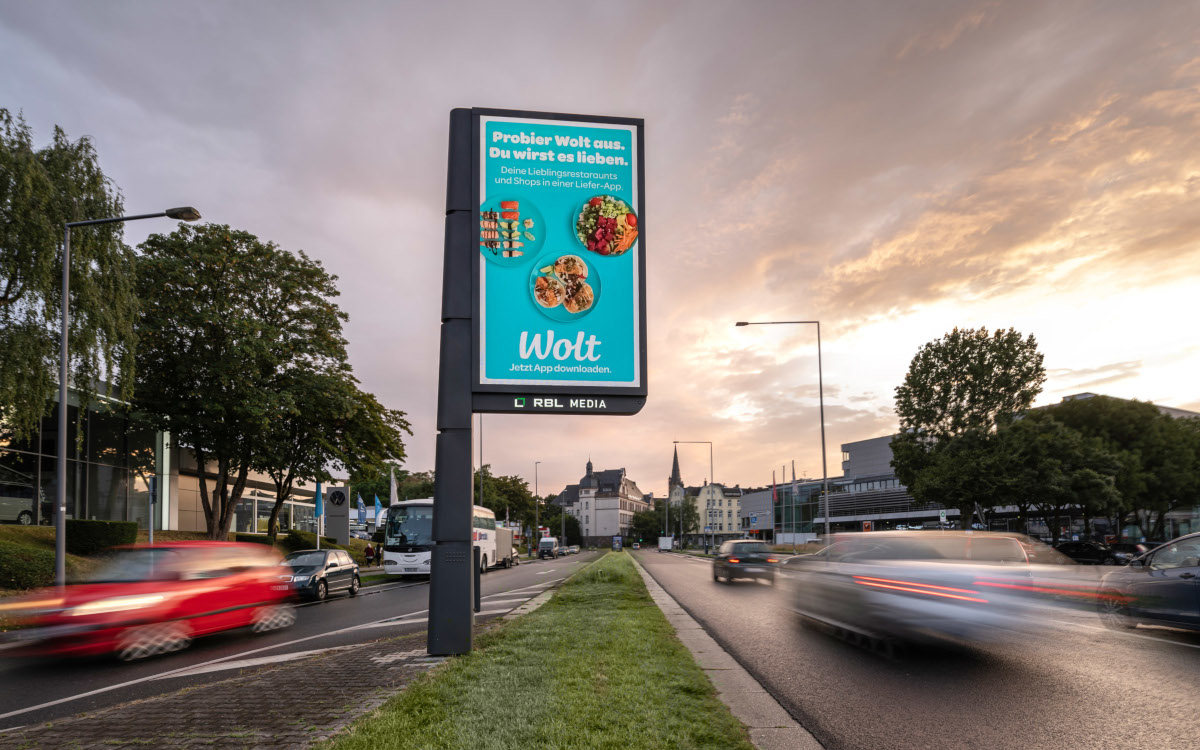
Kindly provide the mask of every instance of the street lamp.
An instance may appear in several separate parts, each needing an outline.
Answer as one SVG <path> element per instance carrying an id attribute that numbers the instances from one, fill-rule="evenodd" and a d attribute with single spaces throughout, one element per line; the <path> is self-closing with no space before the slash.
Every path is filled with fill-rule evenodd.
<path id="1" fill-rule="evenodd" d="M 750 322 L 740 321 L 736 323 L 736 327 L 752 325 L 803 325 L 811 324 L 816 326 L 817 334 L 819 395 L 823 474 L 824 518 L 825 536 L 827 541 L 830 534 L 829 490 L 826 457 L 825 423 L 823 401 L 823 381 L 821 351 L 820 322 L 816 320 L 806 321 L 780 321 Z M 796 529 L 793 527 L 793 540 Z"/>
<path id="2" fill-rule="evenodd" d="M 710 485 L 715 483 L 715 478 L 713 466 L 713 445 L 711 441 L 681 441 L 675 440 L 673 444 L 707 444 L 710 448 L 710 470 L 709 481 Z M 682 522 L 682 503 L 681 505 L 681 524 Z M 711 519 L 709 519 L 709 524 L 711 529 Z M 710 502 L 711 500 L 711 489 L 710 491 Z"/>
<path id="3" fill-rule="evenodd" d="M 535 540 L 540 543 L 540 539 L 538 535 L 540 532 L 540 495 L 538 491 L 538 466 L 541 462 L 535 460 L 535 526 L 530 536 L 529 549 L 529 555 L 532 560 L 534 553 L 534 544 Z"/>
<path id="4" fill-rule="evenodd" d="M 60 587 L 65 584 L 65 532 L 67 448 L 68 348 L 69 309 L 70 236 L 72 227 L 78 227 L 164 217 L 185 221 L 196 221 L 202 217 L 194 207 L 182 206 L 155 213 L 79 221 L 65 223 L 63 250 L 60 350 L 60 370 L 57 479 L 57 499 L 55 515 L 55 584 Z M 147 524 L 152 526 L 154 519 L 150 517 Z"/>

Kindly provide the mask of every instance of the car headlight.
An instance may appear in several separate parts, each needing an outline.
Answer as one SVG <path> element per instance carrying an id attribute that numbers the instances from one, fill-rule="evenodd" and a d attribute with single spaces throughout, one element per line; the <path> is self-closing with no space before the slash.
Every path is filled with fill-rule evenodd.
<path id="1" fill-rule="evenodd" d="M 77 616 L 98 614 L 132 610 L 148 607 L 166 600 L 165 595 L 159 594 L 148 595 L 126 596 L 102 599 L 80 605 L 68 610 L 65 614 L 69 616 Z"/>
<path id="2" fill-rule="evenodd" d="M 293 582 L 300 583 L 306 582 L 311 576 L 307 575 L 296 575 L 292 577 Z"/>

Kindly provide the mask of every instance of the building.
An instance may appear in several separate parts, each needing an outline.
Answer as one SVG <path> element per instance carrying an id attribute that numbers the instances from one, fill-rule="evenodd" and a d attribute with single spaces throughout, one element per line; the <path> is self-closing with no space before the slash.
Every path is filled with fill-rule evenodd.
<path id="1" fill-rule="evenodd" d="M 93 403 L 81 412 L 75 392 L 68 399 L 68 447 L 66 485 L 67 517 L 97 520 L 134 521 L 144 530 L 151 522 L 156 530 L 206 531 L 200 495 L 200 473 L 193 453 L 174 444 L 169 433 L 153 430 L 121 410 L 110 409 L 106 403 Z M 28 440 L 18 441 L 0 428 L 0 521 L 49 525 L 53 523 L 53 502 L 57 494 L 57 464 L 58 410 L 57 403 Z M 274 485 L 267 475 L 251 473 L 235 513 L 233 531 L 264 532 L 275 498 Z M 281 511 L 280 528 L 315 531 L 315 486 L 299 486 Z M 158 498 L 151 511 L 149 487 L 151 478 L 156 480 Z M 212 465 L 206 473 L 211 491 L 217 478 Z"/>
<path id="2" fill-rule="evenodd" d="M 652 509 L 652 498 L 641 491 L 633 480 L 628 477 L 624 468 L 595 472 L 591 460 L 586 463 L 586 473 L 577 484 L 569 485 L 551 502 L 564 508 L 566 512 L 578 519 L 585 546 L 608 546 L 615 536 L 627 537 L 630 531 L 633 514 Z"/>
<path id="3" fill-rule="evenodd" d="M 1032 520 L 1023 525 L 1016 506 L 982 507 L 974 518 L 962 519 L 957 508 L 946 508 L 937 503 L 920 503 L 909 494 L 892 469 L 891 435 L 842 444 L 842 476 L 830 479 L 829 514 L 831 531 L 861 531 L 869 524 L 874 530 L 904 527 L 940 527 L 944 512 L 946 525 L 959 528 L 984 523 L 992 530 L 1021 532 L 1050 538 L 1050 532 L 1041 521 Z M 790 485 L 779 485 L 779 501 L 776 506 L 774 530 L 776 542 L 789 542 L 794 532 L 799 542 L 824 532 L 825 517 L 820 480 L 806 480 L 793 490 Z M 1165 518 L 1167 539 L 1200 529 L 1200 506 L 1190 505 L 1172 510 Z M 1175 418 L 1200 418 L 1200 413 L 1176 408 L 1158 406 L 1159 412 Z M 1069 533 L 1084 533 L 1084 521 L 1080 516 L 1068 520 Z M 1064 402 L 1094 398 L 1097 394 L 1083 393 L 1064 397 Z M 1095 529 L 1116 534 L 1107 528 L 1105 519 L 1091 519 Z M 1132 531 L 1122 530 L 1123 534 L 1139 535 L 1143 532 L 1135 527 Z M 751 500 L 755 507 L 761 507 L 761 500 L 756 497 Z M 742 523 L 749 524 L 749 516 L 743 511 Z"/>
<path id="4" fill-rule="evenodd" d="M 705 540 L 718 542 L 742 537 L 739 504 L 744 491 L 737 485 L 730 487 L 709 481 L 700 486 L 686 486 L 683 482 L 679 468 L 678 451 L 676 447 L 674 454 L 671 474 L 668 480 L 668 503 L 673 508 L 682 508 L 685 503 L 692 506 L 699 520 L 699 528 L 683 533 L 685 543 L 696 545 L 704 544 Z M 671 524 L 678 534 L 678 521 Z"/>

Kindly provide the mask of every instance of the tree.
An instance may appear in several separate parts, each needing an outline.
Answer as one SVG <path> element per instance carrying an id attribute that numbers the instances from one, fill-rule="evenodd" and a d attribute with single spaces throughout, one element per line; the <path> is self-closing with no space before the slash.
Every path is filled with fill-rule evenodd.
<path id="1" fill-rule="evenodd" d="M 1165 515 L 1178 506 L 1200 502 L 1200 420 L 1175 418 L 1164 414 L 1152 404 L 1131 400 L 1096 396 L 1090 398 L 1065 401 L 1029 415 L 1036 419 L 1054 419 L 1088 437 L 1097 439 L 1116 459 L 1115 486 L 1121 499 L 1110 506 L 1107 513 L 1113 528 L 1119 530 L 1131 519 L 1144 528 L 1145 535 L 1151 538 L 1163 538 Z"/>
<path id="2" fill-rule="evenodd" d="M 297 480 L 330 481 L 333 472 L 360 472 L 381 466 L 388 460 L 404 460 L 405 452 L 401 432 L 412 432 L 403 412 L 385 409 L 373 396 L 360 390 L 345 364 L 334 362 L 326 371 L 318 372 L 303 366 L 286 368 L 275 377 L 276 397 L 280 409 L 259 439 L 251 466 L 271 476 L 276 489 L 276 496 L 269 519 L 267 533 L 273 542 L 278 530 L 278 517 Z"/>
<path id="3" fill-rule="evenodd" d="M 1050 531 L 1053 543 L 1058 543 L 1063 522 L 1076 508 L 1083 513 L 1086 526 L 1090 533 L 1090 519 L 1102 515 L 1121 501 L 1114 480 L 1119 463 L 1115 456 L 1106 450 L 1100 440 L 1088 437 L 1043 413 L 1030 415 L 988 437 L 995 447 L 991 454 L 1002 456 L 993 464 L 1002 467 L 1001 476 L 995 478 L 995 487 L 1003 489 L 1003 495 L 1014 498 L 1035 511 Z M 993 502 L 998 505 L 1004 498 L 997 498 Z"/>
<path id="4" fill-rule="evenodd" d="M 679 528 L 682 523 L 682 535 L 699 534 L 702 530 L 700 515 L 697 505 L 698 497 L 694 495 L 685 495 L 681 505 L 672 509 L 673 515 L 680 512 L 681 518 L 672 519 L 672 528 Z"/>
<path id="5" fill-rule="evenodd" d="M 137 322 L 139 368 L 135 403 L 160 429 L 170 431 L 177 444 L 190 448 L 197 460 L 201 502 L 210 538 L 222 538 L 227 534 L 250 471 L 275 420 L 291 406 L 277 381 L 288 368 L 345 358 L 341 324 L 346 316 L 336 305 L 335 278 L 301 252 L 295 256 L 251 234 L 220 225 L 183 226 L 169 235 L 152 235 L 142 246 L 137 265 L 137 292 L 142 304 Z M 208 474 L 216 479 L 210 495 Z"/>
<path id="6" fill-rule="evenodd" d="M 1013 329 L 999 330 L 989 335 L 987 329 L 955 329 L 941 339 L 924 344 L 914 357 L 902 385 L 896 389 L 895 407 L 902 432 L 910 432 L 933 439 L 958 436 L 972 430 L 989 431 L 1031 406 L 1046 379 L 1042 356 L 1032 335 L 1024 338 Z"/>
<path id="7" fill-rule="evenodd" d="M 101 170 L 92 142 L 86 136 L 74 142 L 57 126 L 48 147 L 34 149 L 31 130 L 22 118 L 0 108 L 0 359 L 0 420 L 18 438 L 28 437 L 48 412 L 57 379 L 61 297 L 61 242 L 66 221 L 121 216 L 123 209 L 121 194 Z M 70 280 L 70 342 L 69 381 L 80 394 L 82 404 L 93 401 L 100 383 L 119 381 L 116 396 L 129 398 L 136 301 L 131 271 L 134 254 L 122 241 L 121 223 L 114 223 L 77 230 L 72 234 Z"/>
<path id="8" fill-rule="evenodd" d="M 1016 330 L 955 329 L 942 338 L 923 345 L 912 360 L 902 386 L 897 387 L 895 406 L 902 431 L 891 441 L 895 473 L 915 499 L 957 509 L 965 521 L 977 506 L 991 507 L 1004 480 L 992 436 L 996 429 L 1010 424 L 1015 416 L 1030 407 L 1047 377 L 1033 335 L 1023 338 Z"/>
<path id="9" fill-rule="evenodd" d="M 634 540 L 643 541 L 656 540 L 662 532 L 664 520 L 661 508 L 654 510 L 648 510 L 636 512 L 631 519 L 630 535 Z"/>
<path id="10" fill-rule="evenodd" d="M 352 470 L 349 474 L 352 494 L 361 496 L 368 506 L 372 505 L 375 497 L 379 497 L 385 507 L 390 497 L 390 483 L 393 473 L 396 479 L 398 499 L 416 499 L 433 498 L 435 489 L 434 471 L 411 472 L 405 469 L 396 461 L 387 461 L 380 466 Z"/>
<path id="11" fill-rule="evenodd" d="M 563 526 L 563 511 L 559 506 L 546 504 L 542 506 L 540 518 L 541 525 L 547 527 L 551 536 L 558 537 Z M 564 543 L 568 545 L 582 545 L 583 541 L 581 526 L 578 519 L 567 512 L 565 520 L 565 528 L 566 538 Z"/>

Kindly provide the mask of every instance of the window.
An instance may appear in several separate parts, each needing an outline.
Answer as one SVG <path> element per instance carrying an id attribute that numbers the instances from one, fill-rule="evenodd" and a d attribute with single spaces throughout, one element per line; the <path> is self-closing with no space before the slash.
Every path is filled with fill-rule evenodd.
<path id="1" fill-rule="evenodd" d="M 1151 569 L 1170 569 L 1182 567 L 1200 567 L 1200 538 L 1197 539 L 1188 539 L 1162 548 L 1151 556 L 1150 565 Z"/>
<path id="2" fill-rule="evenodd" d="M 337 553 L 338 561 L 340 565 L 349 566 L 353 564 L 353 561 L 350 557 L 347 552 L 339 550 Z"/>

